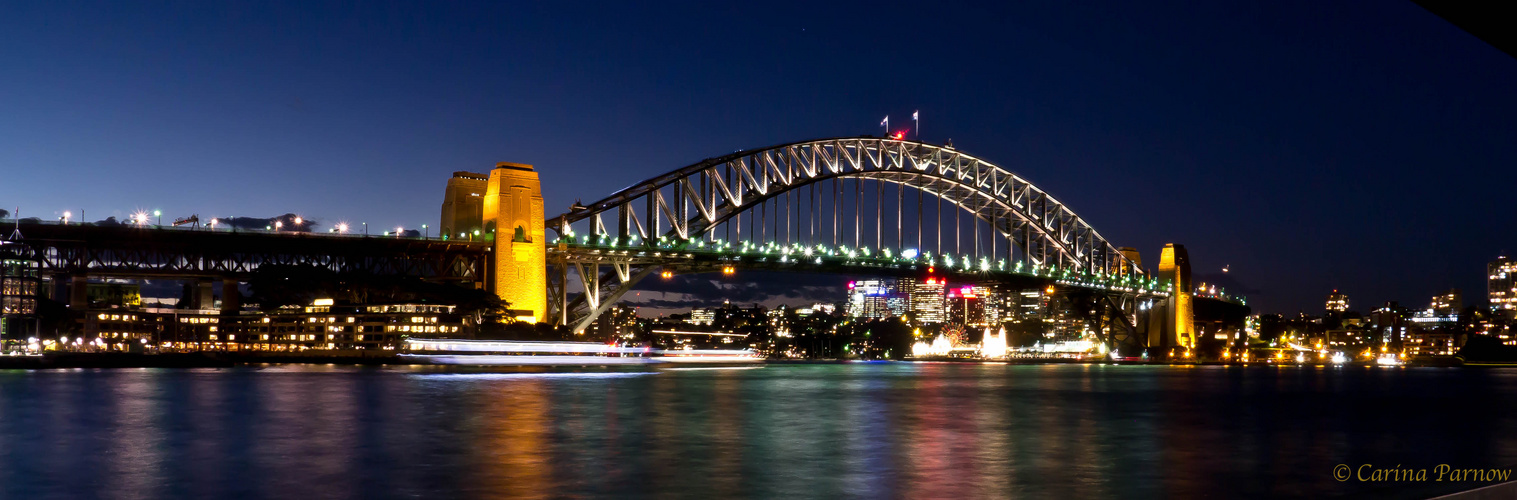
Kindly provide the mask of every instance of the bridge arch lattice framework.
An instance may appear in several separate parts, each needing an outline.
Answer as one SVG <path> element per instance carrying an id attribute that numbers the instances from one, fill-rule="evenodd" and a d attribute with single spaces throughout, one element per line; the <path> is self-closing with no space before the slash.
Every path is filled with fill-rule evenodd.
<path id="1" fill-rule="evenodd" d="M 548 220 L 545 226 L 557 233 L 558 241 L 549 245 L 550 260 L 560 267 L 549 283 L 549 314 L 555 321 L 582 330 L 639 280 L 662 265 L 678 265 L 679 257 L 662 253 L 656 256 L 634 250 L 657 247 L 659 240 L 704 238 L 715 242 L 723 227 L 728 240 L 769 241 L 816 240 L 818 224 L 834 246 L 852 244 L 854 248 L 925 248 L 922 199 L 935 199 L 939 209 L 933 213 L 941 221 L 943 202 L 959 214 L 973 216 L 972 254 L 997 260 L 1102 273 L 1143 274 L 1141 270 L 1067 205 L 1008 169 L 953 148 L 913 141 L 868 137 L 853 137 L 801 141 L 716 157 L 637 183 L 589 205 L 576 205 L 568 212 Z M 622 252 L 582 251 L 579 243 L 609 241 L 625 248 Z M 586 291 L 571 302 L 566 291 L 569 271 L 575 270 Z M 794 203 L 797 209 L 830 211 L 831 221 L 816 213 L 791 216 L 792 196 L 810 197 Z M 908 188 L 916 190 L 917 214 L 908 214 L 903 193 Z M 831 203 L 819 202 L 817 188 L 830 182 Z M 890 204 L 883 185 L 895 185 L 895 203 Z M 873 195 L 872 221 L 862 201 Z M 916 241 L 908 240 L 906 224 L 915 224 Z M 875 193 L 866 193 L 862 181 L 874 181 Z M 872 241 L 864 235 L 867 222 L 873 222 Z M 847 180 L 854 180 L 852 192 L 845 192 Z M 839 204 L 852 194 L 853 206 Z M 846 229 L 849 214 L 853 220 L 851 235 Z M 893 205 L 894 214 L 885 214 L 884 205 Z M 779 224 L 783 196 L 784 228 Z M 937 226 L 940 251 L 943 227 Z M 742 220 L 749 213 L 746 236 Z M 954 234 L 955 247 L 962 235 Z"/>

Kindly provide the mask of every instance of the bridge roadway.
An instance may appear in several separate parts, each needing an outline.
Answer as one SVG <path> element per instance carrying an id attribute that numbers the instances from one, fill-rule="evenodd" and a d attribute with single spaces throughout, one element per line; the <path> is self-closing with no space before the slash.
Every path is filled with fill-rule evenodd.
<path id="1" fill-rule="evenodd" d="M 758 245 L 752 243 L 663 238 L 651 245 L 601 238 L 594 241 L 584 238 L 561 239 L 548 247 L 548 261 L 582 265 L 599 264 L 625 267 L 619 272 L 632 273 L 641 268 L 655 268 L 672 273 L 720 272 L 727 269 L 864 274 L 885 276 L 920 277 L 931 271 L 940 276 L 950 276 L 970 281 L 1015 281 L 1038 286 L 1046 284 L 1132 294 L 1141 297 L 1168 297 L 1170 284 L 1148 276 L 1057 267 L 989 259 L 926 253 L 901 255 L 899 251 L 797 244 L 785 245 L 773 243 Z"/>

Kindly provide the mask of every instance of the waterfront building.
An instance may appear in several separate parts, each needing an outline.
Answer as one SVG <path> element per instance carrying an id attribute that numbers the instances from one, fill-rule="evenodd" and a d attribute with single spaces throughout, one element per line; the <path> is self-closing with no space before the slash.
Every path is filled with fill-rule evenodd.
<path id="1" fill-rule="evenodd" d="M 13 340 L 24 339 L 34 334 L 37 329 L 37 298 L 41 288 L 40 273 L 40 262 L 31 247 L 7 241 L 0 241 L 0 340 L 7 339 Z"/>
<path id="2" fill-rule="evenodd" d="M 1452 328 L 1423 329 L 1417 327 L 1405 342 L 1405 353 L 1411 356 L 1450 356 L 1456 354 L 1463 345 L 1467 336 Z"/>
<path id="3" fill-rule="evenodd" d="M 393 350 L 406 338 L 472 338 L 472 329 L 452 305 L 398 303 L 388 304 L 352 305 L 335 304 L 329 299 L 319 299 L 308 306 L 282 308 L 272 311 L 249 311 L 238 314 L 228 314 L 215 309 L 188 309 L 154 308 L 89 310 L 87 319 L 97 332 L 84 338 L 70 339 L 70 346 L 96 345 L 100 350 L 127 351 L 150 347 L 171 351 L 258 351 L 277 352 L 379 350 Z"/>
<path id="4" fill-rule="evenodd" d="M 1370 341 L 1384 345 L 1398 346 L 1407 336 L 1407 320 L 1410 315 L 1406 309 L 1394 301 L 1390 301 L 1380 308 L 1373 311 L 1370 316 L 1370 322 L 1373 333 Z"/>

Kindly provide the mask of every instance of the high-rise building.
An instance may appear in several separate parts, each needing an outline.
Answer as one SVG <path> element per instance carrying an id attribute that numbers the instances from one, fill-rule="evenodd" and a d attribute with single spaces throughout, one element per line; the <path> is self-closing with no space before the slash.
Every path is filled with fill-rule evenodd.
<path id="1" fill-rule="evenodd" d="M 1017 301 L 1016 319 L 1020 320 L 1037 319 L 1042 317 L 1041 313 L 1046 306 L 1047 301 L 1044 289 L 1025 289 L 1018 293 Z"/>
<path id="2" fill-rule="evenodd" d="M 985 303 L 990 297 L 987 289 L 982 286 L 965 286 L 961 288 L 947 290 L 946 297 L 948 322 L 953 324 L 973 326 L 986 326 Z"/>
<path id="3" fill-rule="evenodd" d="M 1342 313 L 1348 310 L 1349 306 L 1349 299 L 1346 294 L 1342 294 L 1337 290 L 1333 290 L 1326 300 L 1326 311 L 1329 313 Z"/>
<path id="4" fill-rule="evenodd" d="M 1462 297 L 1462 292 L 1458 289 L 1451 289 L 1443 293 L 1432 297 L 1430 308 L 1435 316 L 1449 316 L 1458 314 L 1463 308 Z"/>
<path id="5" fill-rule="evenodd" d="M 635 308 L 631 307 L 614 306 L 596 319 L 589 327 L 592 331 L 588 332 L 592 337 L 607 339 L 630 339 L 635 337 L 638 332 L 639 318 Z"/>
<path id="6" fill-rule="evenodd" d="M 475 236 L 475 231 L 483 231 L 484 197 L 488 188 L 489 176 L 485 174 L 458 171 L 448 180 L 442 207 L 438 234 L 445 239 L 468 239 Z"/>
<path id="7" fill-rule="evenodd" d="M 854 318 L 877 319 L 885 318 L 895 315 L 889 306 L 889 300 L 895 291 L 895 282 L 886 280 L 862 280 L 849 283 L 847 310 L 847 315 Z"/>
<path id="8" fill-rule="evenodd" d="M 946 280 L 934 277 L 929 277 L 924 279 L 907 278 L 899 281 L 902 292 L 907 294 L 910 317 L 922 323 L 942 323 L 947 320 L 945 308 L 945 296 Z"/>
<path id="9" fill-rule="evenodd" d="M 1371 312 L 1370 319 L 1372 331 L 1371 341 L 1395 346 L 1399 346 L 1406 337 L 1407 332 L 1406 321 L 1410 315 L 1409 311 L 1394 301 L 1389 301 L 1382 307 Z"/>
<path id="10" fill-rule="evenodd" d="M 1493 312 L 1510 319 L 1517 315 L 1517 283 L 1513 283 L 1517 277 L 1517 262 L 1503 255 L 1488 264 L 1488 293 L 1489 305 Z"/>
<path id="11" fill-rule="evenodd" d="M 984 309 L 985 324 L 993 326 L 1014 319 L 1015 306 L 1007 302 L 1011 296 L 1003 286 L 977 287 L 976 293 L 981 297 Z"/>

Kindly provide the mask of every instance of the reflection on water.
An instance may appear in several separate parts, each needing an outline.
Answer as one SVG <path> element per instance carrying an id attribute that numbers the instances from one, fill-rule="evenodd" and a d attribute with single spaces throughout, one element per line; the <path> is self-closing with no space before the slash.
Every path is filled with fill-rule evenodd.
<path id="1" fill-rule="evenodd" d="M 869 364 L 654 371 L 487 373 L 335 367 L 286 367 L 192 370 L 0 371 L 0 498 L 544 498 L 623 497 L 882 498 L 1302 496 L 1331 495 L 1422 497 L 1476 485 L 1339 483 L 1330 476 L 1333 465 L 1517 467 L 1517 370 L 1162 367 L 1053 365 Z"/>

